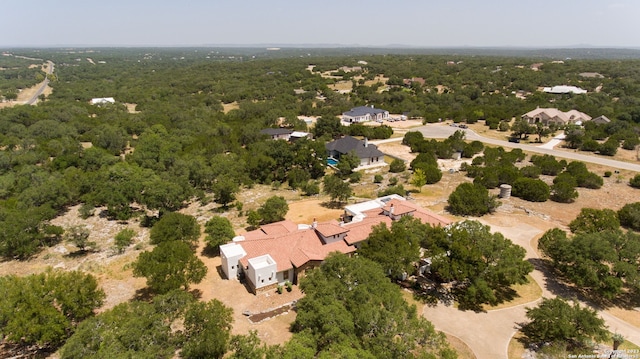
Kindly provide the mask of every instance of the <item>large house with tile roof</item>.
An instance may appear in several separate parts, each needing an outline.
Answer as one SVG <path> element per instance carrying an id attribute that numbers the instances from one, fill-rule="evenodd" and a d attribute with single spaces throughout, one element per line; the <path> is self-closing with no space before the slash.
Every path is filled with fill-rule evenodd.
<path id="1" fill-rule="evenodd" d="M 330 142 L 325 145 L 328 157 L 330 157 L 339 160 L 341 156 L 353 152 L 360 160 L 360 166 L 380 164 L 385 164 L 384 159 L 384 153 L 379 150 L 376 145 L 369 144 L 368 139 L 360 140 L 350 136 L 347 136 Z"/>
<path id="2" fill-rule="evenodd" d="M 358 123 L 363 122 L 376 121 L 380 122 L 389 119 L 389 111 L 381 109 L 377 109 L 372 106 L 361 106 L 350 109 L 352 110 L 342 113 L 342 121 L 350 123 Z"/>
<path id="3" fill-rule="evenodd" d="M 222 269 L 228 279 L 243 277 L 251 291 L 257 293 L 272 289 L 287 282 L 296 283 L 306 270 L 319 266 L 329 253 L 338 251 L 351 256 L 369 236 L 374 226 L 384 222 L 389 228 L 393 221 L 405 216 L 412 216 L 418 218 L 424 223 L 429 223 L 435 226 L 447 226 L 451 221 L 407 201 L 402 196 L 392 195 L 346 207 L 343 222 L 333 221 L 299 225 L 287 220 L 266 225 L 235 238 L 233 242 L 220 246 Z"/>
<path id="4" fill-rule="evenodd" d="M 592 119 L 591 116 L 576 110 L 572 110 L 565 112 L 559 110 L 555 108 L 537 108 L 521 116 L 523 119 L 527 120 L 529 124 L 541 123 L 547 126 L 552 123 L 559 125 L 566 125 L 570 124 L 583 123 Z"/>

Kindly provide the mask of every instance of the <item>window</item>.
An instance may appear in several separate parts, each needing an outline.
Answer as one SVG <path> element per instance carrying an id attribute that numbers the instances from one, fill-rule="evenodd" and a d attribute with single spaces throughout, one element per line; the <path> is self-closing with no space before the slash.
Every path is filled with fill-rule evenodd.
<path id="1" fill-rule="evenodd" d="M 232 264 L 231 269 L 235 269 L 235 266 L 233 265 Z"/>
<path id="2" fill-rule="evenodd" d="M 289 272 L 288 270 L 284 272 L 283 273 L 283 278 L 284 280 L 288 280 L 289 278 Z"/>

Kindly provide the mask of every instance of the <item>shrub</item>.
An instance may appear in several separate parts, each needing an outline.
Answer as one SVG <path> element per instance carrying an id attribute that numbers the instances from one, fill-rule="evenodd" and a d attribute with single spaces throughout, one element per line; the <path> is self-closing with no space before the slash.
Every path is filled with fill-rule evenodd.
<path id="1" fill-rule="evenodd" d="M 513 188 L 512 195 L 521 198 L 528 201 L 537 202 L 543 202 L 550 198 L 550 189 L 548 185 L 542 180 L 523 177 L 516 180 L 513 184 Z"/>
<path id="2" fill-rule="evenodd" d="M 640 174 L 636 174 L 630 181 L 629 183 L 631 187 L 638 188 L 640 188 Z"/>
<path id="3" fill-rule="evenodd" d="M 86 203 L 79 208 L 79 214 L 82 219 L 86 219 L 94 215 L 95 209 L 93 205 Z"/>
<path id="4" fill-rule="evenodd" d="M 306 196 L 310 196 L 319 194 L 320 192 L 320 187 L 318 183 L 313 181 L 309 181 L 311 182 L 308 182 L 304 185 L 302 187 L 303 194 Z"/>
<path id="5" fill-rule="evenodd" d="M 449 205 L 449 209 L 453 214 L 462 215 L 467 215 L 480 216 L 494 211 L 499 206 L 500 202 L 496 200 L 496 196 L 492 196 L 485 187 L 479 184 L 463 183 L 458 186 L 451 194 L 448 199 Z"/>
<path id="6" fill-rule="evenodd" d="M 374 183 L 381 183 L 383 179 L 383 176 L 379 174 L 375 174 L 377 175 L 374 175 Z"/>
<path id="7" fill-rule="evenodd" d="M 620 209 L 617 213 L 619 220 L 621 225 L 625 227 L 630 228 L 636 231 L 640 231 L 640 202 L 636 202 L 627 204 Z"/>
<path id="8" fill-rule="evenodd" d="M 389 172 L 394 173 L 399 173 L 405 171 L 406 167 L 405 163 L 403 160 L 399 159 L 394 159 L 391 163 L 390 165 Z"/>
<path id="9" fill-rule="evenodd" d="M 135 235 L 135 230 L 128 228 L 122 230 L 115 236 L 114 241 L 117 252 L 120 253 L 124 252 L 124 249 L 129 246 L 132 242 L 132 240 Z"/>
<path id="10" fill-rule="evenodd" d="M 605 171 L 604 173 L 604 177 L 608 178 L 611 177 L 612 173 L 611 171 Z"/>
<path id="11" fill-rule="evenodd" d="M 398 178 L 396 177 L 391 177 L 389 180 L 389 185 L 395 186 L 398 182 Z"/>

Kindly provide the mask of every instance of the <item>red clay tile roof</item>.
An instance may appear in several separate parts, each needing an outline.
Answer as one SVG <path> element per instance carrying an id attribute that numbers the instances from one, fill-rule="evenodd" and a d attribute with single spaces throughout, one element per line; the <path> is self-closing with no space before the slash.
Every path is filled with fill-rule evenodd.
<path id="1" fill-rule="evenodd" d="M 403 201 L 395 199 L 393 199 L 387 203 L 383 209 L 388 212 L 389 211 L 390 211 L 392 204 L 394 208 L 394 215 L 403 215 L 417 210 L 417 207 L 411 204 L 407 201 Z"/>
<path id="2" fill-rule="evenodd" d="M 329 253 L 336 251 L 344 253 L 351 253 L 355 251 L 355 247 L 348 246 L 344 241 L 339 241 L 325 245 L 314 229 L 305 229 L 282 235 L 270 236 L 259 239 L 247 240 L 239 242 L 246 252 L 248 254 L 240 260 L 241 264 L 246 267 L 249 259 L 266 254 L 270 254 L 277 264 L 277 271 L 281 271 L 301 266 L 312 260 L 324 260 Z"/>
<path id="3" fill-rule="evenodd" d="M 339 225 L 340 224 L 336 221 L 334 220 L 329 222 L 319 223 L 318 222 L 316 230 L 317 229 L 319 233 L 325 237 L 329 237 L 335 235 L 344 233 L 348 231 L 349 230 Z"/>
<path id="4" fill-rule="evenodd" d="M 346 243 L 350 245 L 366 240 L 372 232 L 373 226 L 383 223 L 385 223 L 390 229 L 392 221 L 390 217 L 382 215 L 377 215 L 371 216 L 367 215 L 362 221 L 358 222 L 352 222 L 344 226 L 349 230 L 345 238 Z"/>

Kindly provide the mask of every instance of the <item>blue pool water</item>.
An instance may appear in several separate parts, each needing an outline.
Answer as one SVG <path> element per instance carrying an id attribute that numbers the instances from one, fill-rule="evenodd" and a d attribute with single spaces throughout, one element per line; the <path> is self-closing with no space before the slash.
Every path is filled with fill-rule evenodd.
<path id="1" fill-rule="evenodd" d="M 338 164 L 338 161 L 332 158 L 327 158 L 327 164 L 333 166 L 334 166 Z"/>

